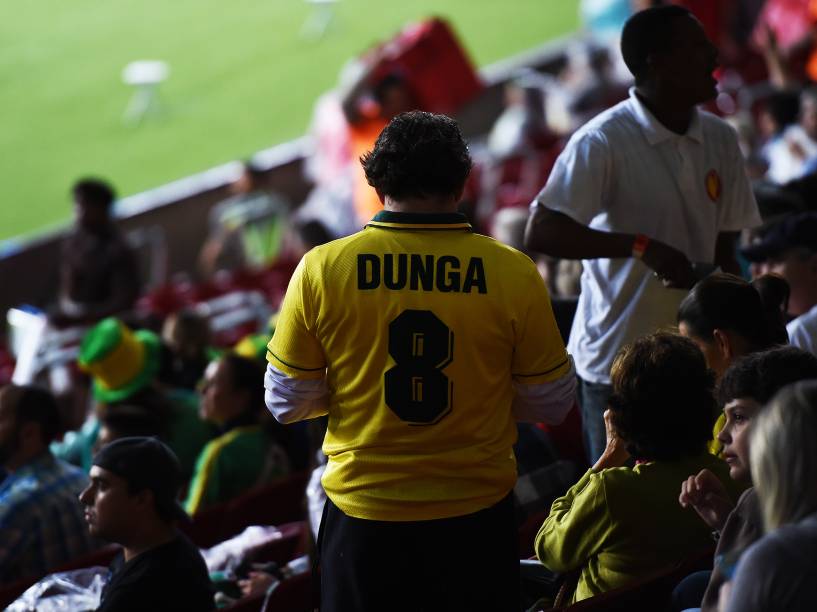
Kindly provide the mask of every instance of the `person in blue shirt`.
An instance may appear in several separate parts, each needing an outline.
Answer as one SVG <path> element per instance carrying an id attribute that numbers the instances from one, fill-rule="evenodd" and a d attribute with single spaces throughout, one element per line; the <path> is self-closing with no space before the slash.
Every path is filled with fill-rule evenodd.
<path id="1" fill-rule="evenodd" d="M 49 392 L 30 386 L 7 385 L 0 390 L 0 464 L 6 475 L 0 484 L 0 583 L 27 577 L 36 578 L 61 565 L 92 550 L 96 545 L 85 527 L 82 507 L 76 496 L 87 486 L 88 480 L 84 471 L 56 459 L 50 452 L 49 445 L 59 431 L 59 414 L 54 398 Z"/>

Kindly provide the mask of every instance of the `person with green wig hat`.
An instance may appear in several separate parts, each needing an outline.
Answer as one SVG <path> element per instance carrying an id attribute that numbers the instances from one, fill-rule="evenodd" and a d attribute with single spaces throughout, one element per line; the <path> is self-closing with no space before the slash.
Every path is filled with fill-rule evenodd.
<path id="1" fill-rule="evenodd" d="M 78 360 L 79 368 L 91 376 L 93 397 L 96 403 L 96 410 L 78 432 L 69 432 L 61 443 L 56 444 L 51 448 L 56 455 L 79 464 L 88 471 L 100 428 L 97 413 L 116 410 L 119 405 L 137 406 L 148 410 L 157 416 L 162 424 L 163 439 L 179 458 L 184 478 L 192 475 L 196 457 L 213 433 L 210 426 L 198 417 L 198 402 L 195 394 L 181 390 L 164 391 L 155 383 L 160 364 L 161 341 L 157 335 L 147 330 L 132 330 L 118 319 L 111 317 L 101 321 L 88 331 L 81 343 Z"/>

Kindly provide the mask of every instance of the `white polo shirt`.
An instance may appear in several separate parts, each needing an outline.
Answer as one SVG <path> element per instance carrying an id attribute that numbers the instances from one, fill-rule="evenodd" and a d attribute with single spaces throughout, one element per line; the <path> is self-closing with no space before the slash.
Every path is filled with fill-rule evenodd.
<path id="1" fill-rule="evenodd" d="M 686 135 L 678 135 L 664 127 L 637 98 L 632 88 L 629 98 L 592 119 L 574 134 L 555 164 L 548 182 L 531 206 L 546 206 L 596 230 L 644 234 L 679 249 L 693 262 L 714 263 L 717 234 L 759 225 L 761 221 L 733 129 L 713 114 L 697 110 Z M 676 323 L 677 309 L 687 291 L 665 288 L 648 267 L 635 258 L 584 260 L 580 296 L 568 346 L 579 375 L 589 382 L 609 383 L 609 371 L 616 353 L 623 345 L 649 333 Z"/>

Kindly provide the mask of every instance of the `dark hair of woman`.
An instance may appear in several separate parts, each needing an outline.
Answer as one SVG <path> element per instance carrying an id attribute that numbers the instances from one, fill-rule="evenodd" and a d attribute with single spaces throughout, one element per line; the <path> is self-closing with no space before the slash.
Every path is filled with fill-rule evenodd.
<path id="1" fill-rule="evenodd" d="M 697 283 L 681 303 L 678 313 L 678 323 L 684 322 L 694 337 L 706 342 L 712 342 L 714 330 L 730 331 L 739 335 L 746 341 L 750 352 L 765 349 L 789 342 L 785 324 L 785 314 L 789 293 L 788 283 L 782 278 L 774 275 L 763 275 L 751 283 L 735 275 L 723 273 L 715 273 Z"/>
<path id="2" fill-rule="evenodd" d="M 258 422 L 275 442 L 282 446 L 291 458 L 293 451 L 293 441 L 289 431 L 274 418 L 265 408 L 264 367 L 261 362 L 243 357 L 234 353 L 227 353 L 220 358 L 228 368 L 233 388 L 245 391 L 247 395 L 246 416 L 253 417 L 255 422 Z"/>
<path id="3" fill-rule="evenodd" d="M 674 460 L 703 453 L 711 434 L 712 419 L 717 407 L 714 395 L 714 373 L 708 369 L 703 355 L 694 342 L 677 334 L 666 332 L 659 332 L 641 338 L 621 349 L 615 358 L 611 371 L 613 393 L 609 401 L 613 423 L 618 434 L 625 443 L 628 451 L 634 458 L 646 460 Z"/>

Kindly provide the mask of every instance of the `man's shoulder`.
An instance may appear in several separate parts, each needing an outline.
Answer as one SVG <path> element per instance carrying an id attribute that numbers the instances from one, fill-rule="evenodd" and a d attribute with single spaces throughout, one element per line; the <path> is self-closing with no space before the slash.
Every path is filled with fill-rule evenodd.
<path id="1" fill-rule="evenodd" d="M 730 124 L 720 117 L 706 110 L 700 109 L 698 111 L 699 118 L 703 130 L 706 135 L 714 135 L 720 138 L 729 139 L 736 139 L 737 135 L 736 131 Z"/>
<path id="2" fill-rule="evenodd" d="M 341 254 L 347 253 L 364 245 L 371 241 L 374 237 L 371 231 L 364 229 L 350 235 L 336 239 L 315 247 L 306 253 L 303 258 L 303 262 L 306 267 L 311 267 L 327 261 L 331 261 Z"/>
<path id="3" fill-rule="evenodd" d="M 637 128 L 638 124 L 633 114 L 630 99 L 621 102 L 603 111 L 592 118 L 576 130 L 571 140 L 591 139 L 601 141 L 606 141 L 620 137 L 627 137 L 633 128 Z"/>

